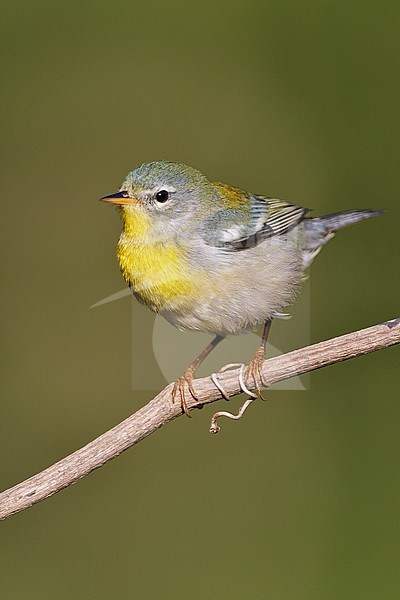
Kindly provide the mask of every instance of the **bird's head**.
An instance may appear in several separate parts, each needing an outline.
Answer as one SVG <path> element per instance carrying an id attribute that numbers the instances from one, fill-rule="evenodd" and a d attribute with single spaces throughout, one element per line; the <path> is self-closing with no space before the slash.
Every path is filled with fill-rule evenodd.
<path id="1" fill-rule="evenodd" d="M 191 167 L 179 163 L 162 160 L 148 163 L 144 163 L 129 173 L 122 184 L 119 192 L 104 197 L 100 200 L 119 206 L 122 212 L 125 232 L 129 234 L 129 230 L 133 230 L 133 237 L 137 231 L 138 221 L 142 222 L 140 229 L 143 230 L 146 222 L 146 230 L 157 237 L 165 235 L 170 235 L 180 229 L 186 229 L 194 224 L 207 210 L 207 205 L 215 193 L 212 183 L 199 171 Z"/>

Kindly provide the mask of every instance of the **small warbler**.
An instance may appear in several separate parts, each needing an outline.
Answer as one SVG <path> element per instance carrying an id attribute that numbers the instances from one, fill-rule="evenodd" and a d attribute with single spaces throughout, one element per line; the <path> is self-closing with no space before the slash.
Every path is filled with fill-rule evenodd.
<path id="1" fill-rule="evenodd" d="M 179 163 L 162 160 L 143 164 L 129 173 L 118 192 L 100 199 L 119 206 L 124 227 L 117 248 L 117 255 L 123 276 L 137 299 L 179 328 L 213 333 L 215 338 L 175 382 L 172 398 L 179 392 L 183 411 L 189 416 L 185 393 L 186 383 L 195 400 L 196 395 L 192 382 L 196 369 L 216 345 L 227 335 L 251 329 L 261 322 L 265 323 L 262 341 L 244 374 L 246 380 L 251 377 L 260 397 L 263 384 L 260 369 L 265 353 L 265 346 L 272 318 L 282 316 L 281 310 L 293 300 L 306 269 L 324 245 L 333 237 L 336 230 L 380 214 L 381 210 L 354 210 L 313 218 L 308 215 L 308 209 L 280 200 L 250 193 L 223 183 L 209 181 L 205 175 L 193 168 Z M 242 388 L 247 391 L 243 380 Z"/>

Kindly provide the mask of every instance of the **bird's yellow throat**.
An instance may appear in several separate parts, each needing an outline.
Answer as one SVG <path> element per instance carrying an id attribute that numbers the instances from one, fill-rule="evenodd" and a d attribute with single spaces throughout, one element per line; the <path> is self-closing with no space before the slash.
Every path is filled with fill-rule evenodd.
<path id="1" fill-rule="evenodd" d="M 200 290 L 200 281 L 189 265 L 186 251 L 172 240 L 168 243 L 153 241 L 151 217 L 139 208 L 134 210 L 122 209 L 122 213 L 124 228 L 118 243 L 117 254 L 122 274 L 140 301 L 156 311 L 173 309 L 196 298 Z"/>

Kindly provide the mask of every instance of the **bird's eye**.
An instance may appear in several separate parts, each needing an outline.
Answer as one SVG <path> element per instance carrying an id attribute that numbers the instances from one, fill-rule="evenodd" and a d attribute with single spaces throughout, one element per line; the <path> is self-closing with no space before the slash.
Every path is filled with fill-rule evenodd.
<path id="1" fill-rule="evenodd" d="M 157 202 L 161 203 L 165 203 L 168 199 L 169 198 L 169 194 L 168 191 L 164 190 L 162 190 L 156 193 L 156 198 Z"/>

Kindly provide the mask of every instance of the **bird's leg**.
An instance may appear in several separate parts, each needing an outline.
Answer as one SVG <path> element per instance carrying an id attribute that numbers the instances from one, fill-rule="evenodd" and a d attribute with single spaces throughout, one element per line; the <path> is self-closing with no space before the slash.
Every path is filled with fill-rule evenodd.
<path id="1" fill-rule="evenodd" d="M 189 418 L 190 415 L 185 396 L 185 386 L 187 385 L 192 396 L 196 400 L 198 399 L 195 391 L 193 387 L 193 381 L 195 372 L 205 359 L 216 346 L 220 342 L 225 338 L 217 335 L 200 354 L 189 366 L 179 378 L 175 382 L 172 391 L 172 401 L 173 403 L 178 392 L 179 392 L 182 410 Z"/>
<path id="2" fill-rule="evenodd" d="M 261 392 L 263 387 L 265 387 L 262 377 L 262 373 L 261 371 L 262 365 L 265 359 L 265 349 L 271 326 L 272 320 L 268 319 L 265 323 L 263 332 L 261 342 L 254 355 L 244 372 L 244 377 L 245 381 L 253 380 L 256 391 L 258 397 L 264 400 Z M 249 390 L 243 389 L 247 386 L 241 386 L 243 390 L 247 392 Z"/>

